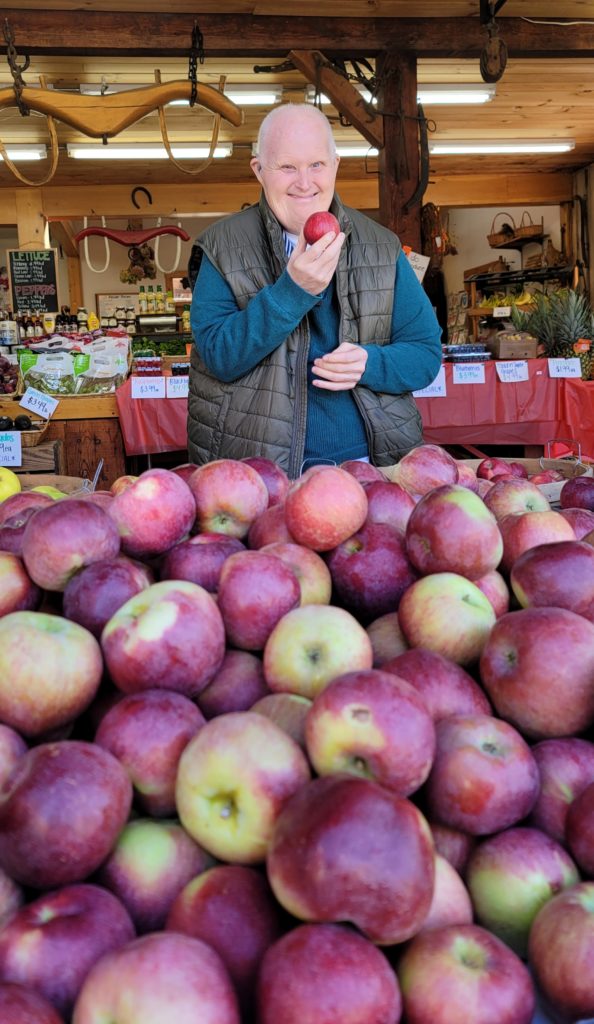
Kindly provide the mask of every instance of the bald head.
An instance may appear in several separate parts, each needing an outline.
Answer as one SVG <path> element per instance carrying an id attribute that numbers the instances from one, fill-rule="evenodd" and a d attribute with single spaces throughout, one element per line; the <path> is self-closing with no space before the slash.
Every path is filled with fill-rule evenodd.
<path id="1" fill-rule="evenodd" d="M 322 136 L 326 141 L 329 156 L 336 158 L 336 147 L 330 123 L 323 113 L 316 107 L 310 104 L 294 104 L 288 103 L 277 106 L 270 111 L 263 120 L 260 126 L 257 143 L 257 155 L 262 162 L 267 162 L 273 157 L 279 142 L 286 136 L 292 134 L 296 131 L 306 130 Z"/>

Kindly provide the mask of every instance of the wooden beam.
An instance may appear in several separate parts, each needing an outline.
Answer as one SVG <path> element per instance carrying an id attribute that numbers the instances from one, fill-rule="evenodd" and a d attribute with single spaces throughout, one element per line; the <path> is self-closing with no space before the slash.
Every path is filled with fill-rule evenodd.
<path id="1" fill-rule="evenodd" d="M 383 119 L 375 113 L 370 106 L 365 103 L 361 95 L 352 83 L 328 66 L 327 58 L 319 51 L 290 50 L 289 58 L 309 82 L 330 98 L 339 113 L 346 117 L 349 121 L 371 145 L 381 149 L 384 143 Z"/>
<path id="2" fill-rule="evenodd" d="M 74 232 L 68 222 L 56 220 L 50 224 L 50 231 L 51 237 L 55 243 L 61 247 L 65 256 L 69 257 L 78 258 L 79 256 L 78 246 L 75 240 Z"/>
<path id="3" fill-rule="evenodd" d="M 45 248 L 49 248 L 49 234 L 47 222 L 43 210 L 43 200 L 41 188 L 30 188 L 24 189 L 20 188 L 16 190 L 15 197 L 19 248 L 32 250 Z"/>
<path id="4" fill-rule="evenodd" d="M 571 200 L 574 190 L 572 173 L 559 172 L 552 174 L 526 173 L 522 174 L 483 174 L 442 176 L 431 174 L 428 188 L 423 201 L 442 206 L 454 208 L 466 208 L 496 206 L 506 209 L 508 205 L 554 205 Z"/>
<path id="5" fill-rule="evenodd" d="M 380 221 L 397 234 L 402 242 L 409 245 L 417 252 L 421 251 L 421 231 L 420 214 L 421 202 L 416 203 L 408 210 L 406 205 L 417 189 L 420 175 L 418 137 L 416 60 L 413 54 L 382 54 L 378 60 L 377 76 L 382 83 L 378 98 L 380 110 L 385 110 L 384 129 L 385 144 L 379 155 Z"/>
<path id="6" fill-rule="evenodd" d="M 204 36 L 207 56 L 285 55 L 290 49 L 313 50 L 346 55 L 374 54 L 389 49 L 414 52 L 419 56 L 478 57 L 486 42 L 486 34 L 477 17 L 455 18 L 351 18 L 256 16 L 249 14 L 204 14 L 199 15 L 200 28 Z M 129 55 L 184 56 L 188 53 L 195 14 L 145 12 L 77 11 L 35 10 L 28 11 L 12 8 L 3 12 L 13 31 L 19 53 L 92 55 L 115 54 Z M 565 31 L 554 23 L 533 23 L 517 18 L 497 18 L 499 31 L 512 57 L 594 55 L 594 25 L 592 21 Z"/>

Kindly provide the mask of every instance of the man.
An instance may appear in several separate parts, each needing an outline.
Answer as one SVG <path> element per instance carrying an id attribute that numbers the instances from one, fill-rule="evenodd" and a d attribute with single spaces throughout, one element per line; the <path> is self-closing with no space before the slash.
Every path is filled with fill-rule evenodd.
<path id="1" fill-rule="evenodd" d="M 410 392 L 428 385 L 436 376 L 441 360 L 440 330 L 430 304 L 394 234 L 357 211 L 343 206 L 334 190 L 339 161 L 328 119 L 314 106 L 288 104 L 273 109 L 262 122 L 252 168 L 263 189 L 260 202 L 209 227 L 196 242 L 199 269 L 194 286 L 191 317 L 194 340 L 190 378 L 188 431 L 190 459 L 195 462 L 260 455 L 277 461 L 293 479 L 311 464 L 369 458 L 375 465 L 391 465 L 422 440 L 420 417 Z M 341 233 L 330 232 L 310 247 L 305 244 L 302 228 L 310 214 L 330 209 L 338 219 Z"/>

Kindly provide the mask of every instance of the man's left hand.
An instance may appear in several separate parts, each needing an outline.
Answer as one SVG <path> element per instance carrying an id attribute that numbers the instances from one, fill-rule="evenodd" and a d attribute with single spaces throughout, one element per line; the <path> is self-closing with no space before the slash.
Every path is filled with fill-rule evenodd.
<path id="1" fill-rule="evenodd" d="M 343 342 L 334 350 L 315 360 L 312 369 L 313 374 L 321 379 L 312 381 L 313 385 L 319 388 L 335 391 L 352 389 L 358 384 L 364 372 L 368 356 L 364 346 Z"/>

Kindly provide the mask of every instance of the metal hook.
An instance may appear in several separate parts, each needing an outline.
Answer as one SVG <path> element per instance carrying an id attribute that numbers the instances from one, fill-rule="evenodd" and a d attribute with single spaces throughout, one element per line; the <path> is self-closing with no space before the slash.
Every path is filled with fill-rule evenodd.
<path id="1" fill-rule="evenodd" d="M 136 186 L 131 192 L 131 200 L 136 209 L 140 209 L 140 205 L 136 199 L 136 193 L 140 192 L 144 193 L 150 206 L 153 202 L 152 196 L 148 189 L 143 186 Z"/>

